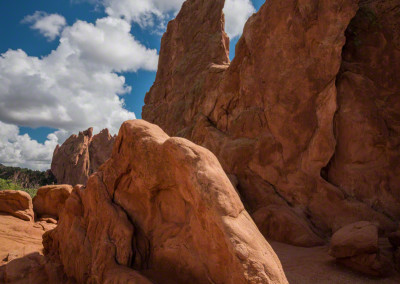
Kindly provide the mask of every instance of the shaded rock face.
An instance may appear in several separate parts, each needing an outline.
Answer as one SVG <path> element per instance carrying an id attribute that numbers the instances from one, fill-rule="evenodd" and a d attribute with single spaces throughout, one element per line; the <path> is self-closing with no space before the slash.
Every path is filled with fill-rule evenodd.
<path id="1" fill-rule="evenodd" d="M 224 32 L 223 1 L 187 0 L 176 19 L 170 22 L 162 40 L 159 67 L 154 85 L 146 96 L 142 115 L 144 119 L 157 124 L 170 135 L 185 137 L 211 150 L 218 158 L 227 174 L 236 177 L 238 191 L 260 228 L 273 226 L 278 217 L 260 218 L 260 210 L 273 205 L 282 208 L 297 226 L 297 233 L 284 234 L 285 230 L 269 231 L 268 235 L 276 240 L 306 246 L 318 244 L 316 234 L 324 238 L 343 226 L 362 220 L 374 221 L 385 233 L 394 230 L 398 221 L 400 173 L 399 156 L 399 83 L 397 70 L 400 65 L 398 54 L 398 13 L 399 1 L 317 1 L 268 1 L 248 21 L 236 47 L 235 58 L 229 65 L 227 38 Z M 363 9 L 374 9 L 375 16 L 384 19 L 374 26 L 380 30 L 373 35 L 367 31 L 357 32 L 358 39 L 364 43 L 354 50 L 355 39 L 350 36 L 354 27 L 364 29 Z M 200 20 L 202 14 L 207 14 L 207 21 Z M 298 235 L 306 236 L 299 243 Z M 347 77 L 358 77 L 350 82 Z M 269 216 L 278 210 L 270 210 Z"/>
<path id="2" fill-rule="evenodd" d="M 102 130 L 99 134 L 93 136 L 93 127 L 87 130 L 79 133 L 79 135 L 73 135 L 65 141 L 63 145 L 57 146 L 54 152 L 51 166 L 51 170 L 57 180 L 57 184 L 67 184 L 71 185 L 82 184 L 86 184 L 88 177 L 96 171 L 102 163 L 103 163 L 110 157 L 115 137 L 112 137 L 107 129 Z"/>
<path id="3" fill-rule="evenodd" d="M 21 191 L 9 190 L 0 191 L 0 212 L 5 213 L 11 214 L 11 215 L 23 220 L 28 221 L 34 221 L 34 216 L 32 200 L 29 194 L 25 192 Z"/>
<path id="4" fill-rule="evenodd" d="M 328 178 L 330 182 L 340 187 L 348 197 L 360 200 L 380 212 L 395 220 L 400 221 L 400 71 L 400 1 L 393 0 L 381 1 L 361 1 L 359 11 L 346 31 L 347 41 L 343 51 L 343 61 L 337 81 L 339 109 L 335 117 L 335 129 L 337 144 L 334 156 L 328 168 Z"/>
<path id="5" fill-rule="evenodd" d="M 37 194 L 33 199 L 33 204 L 34 210 L 38 217 L 45 216 L 49 216 L 53 217 L 58 218 L 61 211 L 64 207 L 65 202 L 70 195 L 72 191 L 72 186 L 68 185 L 49 185 L 51 186 L 46 186 L 39 188 Z"/>
<path id="6" fill-rule="evenodd" d="M 67 275 L 76 279 L 78 283 L 148 283 L 154 282 L 161 283 L 287 283 L 279 260 L 244 208 L 236 192 L 215 156 L 209 151 L 182 138 L 171 138 L 157 126 L 141 120 L 136 120 L 123 123 L 114 146 L 111 158 L 88 180 L 87 187 L 76 186 L 62 211 L 58 227 L 44 235 L 44 244 L 47 255 L 60 261 Z"/>

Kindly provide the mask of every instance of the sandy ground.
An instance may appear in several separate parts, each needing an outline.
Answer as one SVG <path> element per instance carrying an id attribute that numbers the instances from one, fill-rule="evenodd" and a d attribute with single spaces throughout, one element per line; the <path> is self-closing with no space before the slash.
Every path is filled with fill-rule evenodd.
<path id="1" fill-rule="evenodd" d="M 55 227 L 55 224 L 48 224 L 42 221 L 38 222 L 33 222 L 25 221 L 9 215 L 0 214 L 0 283 L 29 284 L 62 283 L 57 277 L 53 277 L 54 281 L 49 281 L 48 273 L 45 270 L 47 261 L 43 254 L 42 236 L 45 231 Z M 58 267 L 54 266 L 53 270 L 57 272 Z"/>
<path id="2" fill-rule="evenodd" d="M 400 274 L 396 273 L 386 278 L 381 279 L 368 277 L 358 273 L 353 272 L 346 268 L 336 263 L 334 259 L 328 255 L 328 246 L 309 248 L 296 247 L 272 241 L 270 243 L 280 259 L 290 284 L 322 284 L 326 283 L 333 284 L 367 284 L 371 283 L 378 284 L 400 284 Z M 27 266 L 27 271 L 41 265 L 38 263 L 42 254 L 42 237 L 44 230 L 41 224 L 24 221 L 11 216 L 0 214 L 0 283 L 5 269 L 5 264 L 11 260 L 11 263 L 16 262 L 8 268 L 12 273 L 15 269 L 15 274 L 21 274 L 22 266 Z M 46 282 L 44 278 L 42 279 L 43 272 L 39 271 L 34 275 L 36 280 L 40 279 Z M 390 245 L 381 240 L 380 246 L 386 249 L 390 247 Z M 31 279 L 25 279 L 20 283 L 33 283 Z M 36 278 L 39 274 L 40 278 Z"/>
<path id="3" fill-rule="evenodd" d="M 371 283 L 378 284 L 400 284 L 400 274 L 396 273 L 386 278 L 376 278 L 368 277 L 350 270 L 336 263 L 334 258 L 330 257 L 328 254 L 328 246 L 309 248 L 296 247 L 272 241 L 269 242 L 280 259 L 287 278 L 290 284 L 322 284 L 326 283 L 333 284 L 356 284 L 360 283 L 365 284 Z M 384 245 L 386 250 L 386 242 Z"/>
<path id="4" fill-rule="evenodd" d="M 22 220 L 8 215 L 0 214 L 0 266 L 6 262 L 8 257 L 13 258 L 22 257 L 29 254 L 42 251 L 42 236 L 45 231 L 43 229 L 40 225 L 32 222 Z"/>

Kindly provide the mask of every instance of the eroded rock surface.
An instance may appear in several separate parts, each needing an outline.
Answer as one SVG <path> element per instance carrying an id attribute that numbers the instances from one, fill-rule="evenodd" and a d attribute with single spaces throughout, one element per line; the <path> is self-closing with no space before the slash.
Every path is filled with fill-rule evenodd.
<path id="1" fill-rule="evenodd" d="M 0 191 L 0 212 L 6 213 L 26 221 L 34 221 L 34 216 L 32 200 L 29 194 L 25 192 L 21 191 L 11 190 Z"/>
<path id="2" fill-rule="evenodd" d="M 70 195 L 72 191 L 72 186 L 68 185 L 48 185 L 50 186 L 45 186 L 38 189 L 37 194 L 33 199 L 33 204 L 34 210 L 38 217 L 49 216 L 57 218 L 59 217 L 59 214 L 64 206 L 66 200 Z"/>
<path id="3" fill-rule="evenodd" d="M 224 31 L 223 0 L 213 1 L 189 0 L 183 6 L 176 19 L 170 22 L 162 40 L 159 67 L 154 85 L 146 96 L 143 111 L 143 118 L 158 125 L 169 134 L 184 137 L 211 150 L 218 158 L 227 174 L 236 178 L 238 191 L 260 227 L 272 228 L 276 218 L 260 218 L 261 210 L 272 205 L 281 207 L 300 226 L 304 236 L 300 243 L 296 234 L 288 234 L 278 226 L 276 231 L 268 234 L 277 240 L 307 246 L 318 244 L 315 235 L 324 238 L 346 225 L 363 220 L 375 222 L 381 231 L 387 233 L 395 230 L 399 220 L 400 198 L 399 130 L 400 99 L 399 72 L 399 1 L 316 1 L 312 0 L 286 1 L 272 0 L 267 2 L 248 21 L 236 48 L 234 60 L 229 64 L 227 37 Z M 353 29 L 357 29 L 357 39 L 352 38 Z M 365 9 L 374 11 L 364 16 Z M 203 15 L 207 15 L 207 21 L 203 21 Z"/>
<path id="4" fill-rule="evenodd" d="M 89 180 L 86 188 L 76 186 L 62 211 L 58 227 L 44 235 L 44 244 L 47 255 L 61 262 L 67 275 L 74 278 L 80 283 L 124 283 L 128 280 L 138 283 L 220 283 L 287 283 L 279 260 L 244 208 L 239 197 L 215 156 L 209 151 L 182 138 L 171 138 L 157 126 L 141 120 L 125 122 L 122 126 L 114 146 L 111 158 Z"/>
<path id="5" fill-rule="evenodd" d="M 71 185 L 82 184 L 86 184 L 88 177 L 97 170 L 99 166 L 103 163 L 110 157 L 115 137 L 112 137 L 107 129 L 102 130 L 99 134 L 93 136 L 93 128 L 89 128 L 88 130 L 81 132 L 77 135 L 73 135 L 66 140 L 60 147 L 58 144 L 54 152 L 51 167 L 52 172 L 56 178 L 58 184 L 67 184 Z"/>

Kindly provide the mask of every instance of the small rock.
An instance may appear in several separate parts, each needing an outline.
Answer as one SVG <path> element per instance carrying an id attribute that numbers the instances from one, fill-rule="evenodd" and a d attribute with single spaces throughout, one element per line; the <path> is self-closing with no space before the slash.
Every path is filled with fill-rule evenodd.
<path id="1" fill-rule="evenodd" d="M 26 221 L 34 221 L 34 216 L 32 200 L 29 194 L 25 192 L 21 191 L 9 190 L 0 191 L 0 212 L 8 213 L 16 217 Z"/>
<path id="2" fill-rule="evenodd" d="M 364 221 L 354 223 L 346 226 L 340 229 L 333 234 L 331 241 L 329 253 L 332 256 L 336 258 L 344 258 L 366 254 L 373 254 L 378 252 L 378 228 L 374 224 Z"/>
<path id="3" fill-rule="evenodd" d="M 37 194 L 33 200 L 33 206 L 35 213 L 41 217 L 45 217 L 45 215 L 54 219 L 59 217 L 60 212 L 64 206 L 66 200 L 70 195 L 72 191 L 72 186 L 68 185 L 50 185 L 39 188 Z"/>

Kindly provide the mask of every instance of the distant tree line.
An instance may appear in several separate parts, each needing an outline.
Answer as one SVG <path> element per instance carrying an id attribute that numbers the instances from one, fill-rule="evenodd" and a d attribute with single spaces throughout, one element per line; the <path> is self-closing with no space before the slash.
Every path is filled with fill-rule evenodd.
<path id="1" fill-rule="evenodd" d="M 0 164 L 0 179 L 6 180 L 18 185 L 24 188 L 37 188 L 46 185 L 56 184 L 56 180 L 54 176 L 50 170 L 44 172 L 40 171 L 36 171 L 17 167 L 8 167 Z"/>

